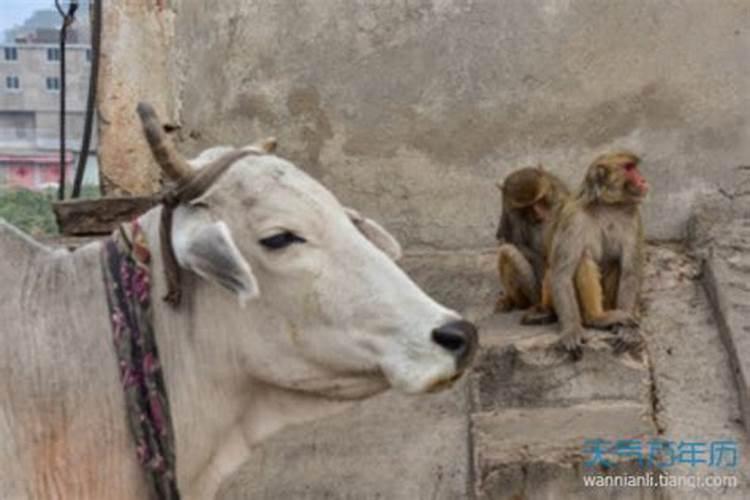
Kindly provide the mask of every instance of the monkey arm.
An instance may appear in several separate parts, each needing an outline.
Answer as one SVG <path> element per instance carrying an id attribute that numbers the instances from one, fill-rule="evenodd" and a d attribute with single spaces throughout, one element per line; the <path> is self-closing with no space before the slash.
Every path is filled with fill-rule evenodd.
<path id="1" fill-rule="evenodd" d="M 580 238 L 570 237 L 579 233 L 572 228 L 563 232 L 553 241 L 551 258 L 550 277 L 552 300 L 564 333 L 572 329 L 581 329 L 581 318 L 574 285 L 574 279 L 577 268 L 583 254 L 584 246 Z"/>
<path id="2" fill-rule="evenodd" d="M 561 326 L 561 330 L 558 345 L 563 349 L 576 361 L 582 357 L 583 328 L 574 283 L 574 276 L 584 246 L 570 238 L 566 238 L 566 244 L 561 245 L 557 248 L 558 252 L 553 252 L 553 258 L 551 270 L 551 288 L 554 307 Z"/>
<path id="3" fill-rule="evenodd" d="M 633 247 L 623 251 L 620 262 L 620 279 L 617 294 L 617 308 L 635 315 L 637 314 L 637 304 L 642 280 L 643 254 L 642 245 L 634 243 Z"/>

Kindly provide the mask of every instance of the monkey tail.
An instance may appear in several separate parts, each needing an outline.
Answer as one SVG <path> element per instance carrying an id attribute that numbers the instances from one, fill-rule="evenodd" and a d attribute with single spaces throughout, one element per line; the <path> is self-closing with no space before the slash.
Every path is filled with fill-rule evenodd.
<path id="1" fill-rule="evenodd" d="M 192 175 L 193 171 L 187 162 L 176 150 L 170 140 L 165 133 L 153 106 L 145 102 L 140 102 L 137 107 L 137 112 L 140 118 L 146 139 L 149 145 L 155 159 L 166 175 L 173 180 L 178 180 L 183 179 Z"/>

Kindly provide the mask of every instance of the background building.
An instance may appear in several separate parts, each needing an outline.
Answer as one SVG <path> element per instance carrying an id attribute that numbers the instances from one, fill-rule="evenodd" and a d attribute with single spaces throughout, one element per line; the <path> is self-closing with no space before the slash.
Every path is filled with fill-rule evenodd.
<path id="1" fill-rule="evenodd" d="M 38 189 L 55 186 L 59 177 L 59 119 L 61 91 L 59 33 L 58 28 L 38 27 L 26 32 L 15 30 L 15 41 L 0 46 L 0 184 Z M 67 179 L 71 180 L 80 153 L 91 63 L 90 45 L 78 43 L 79 40 L 88 40 L 88 25 L 83 29 L 74 27 L 69 33 L 66 49 L 66 156 Z M 96 135 L 94 126 L 94 135 L 84 180 L 85 184 L 98 184 L 98 165 L 96 159 Z"/>

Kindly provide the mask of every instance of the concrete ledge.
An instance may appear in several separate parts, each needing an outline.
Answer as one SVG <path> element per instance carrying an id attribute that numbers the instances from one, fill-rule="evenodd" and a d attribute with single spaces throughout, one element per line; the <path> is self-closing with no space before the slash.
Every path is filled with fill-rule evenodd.
<path id="1" fill-rule="evenodd" d="M 703 284 L 712 305 L 722 340 L 728 352 L 737 383 L 741 408 L 745 427 L 750 430 L 750 217 L 725 223 L 713 232 L 717 235 L 723 235 L 712 242 L 704 267 Z"/>
<path id="2" fill-rule="evenodd" d="M 552 334 L 521 341 L 508 346 L 491 347 L 484 352 L 477 365 L 474 389 L 477 408 L 483 411 L 506 407 L 565 407 L 589 401 L 624 400 L 646 404 L 649 387 L 649 375 L 646 365 L 627 357 L 614 356 L 609 346 L 601 341 L 587 343 L 582 360 L 574 363 L 565 356 L 554 355 L 550 344 L 557 340 L 557 334 Z"/>
<path id="3" fill-rule="evenodd" d="M 638 464 L 625 461 L 616 463 L 606 471 L 586 468 L 582 465 L 588 457 L 583 455 L 584 443 L 586 439 L 644 439 L 655 434 L 653 425 L 642 404 L 626 401 L 612 402 L 594 402 L 563 408 L 512 409 L 499 412 L 481 412 L 472 416 L 472 427 L 475 445 L 474 456 L 476 496 L 481 499 L 528 498 L 610 498 L 611 490 L 586 488 L 581 478 L 584 474 L 612 474 L 639 473 L 643 471 Z M 634 490 L 633 494 L 639 498 L 664 498 L 659 496 L 643 497 L 644 491 Z"/>

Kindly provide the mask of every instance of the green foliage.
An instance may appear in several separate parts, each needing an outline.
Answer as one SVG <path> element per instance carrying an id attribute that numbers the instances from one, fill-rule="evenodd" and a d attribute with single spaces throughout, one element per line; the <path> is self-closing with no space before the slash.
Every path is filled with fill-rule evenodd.
<path id="1" fill-rule="evenodd" d="M 39 192 L 22 189 L 6 189 L 0 188 L 0 218 L 4 218 L 8 222 L 27 232 L 33 236 L 57 235 L 57 226 L 51 204 L 54 199 L 54 190 L 48 190 L 44 192 Z"/>
<path id="2" fill-rule="evenodd" d="M 26 189 L 5 187 L 0 186 L 0 217 L 35 237 L 42 236 L 53 236 L 59 233 L 51 203 L 57 199 L 57 188 L 52 188 L 42 191 L 31 191 Z M 93 199 L 102 197 L 99 186 L 84 185 L 81 189 L 80 198 Z"/>

